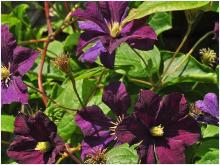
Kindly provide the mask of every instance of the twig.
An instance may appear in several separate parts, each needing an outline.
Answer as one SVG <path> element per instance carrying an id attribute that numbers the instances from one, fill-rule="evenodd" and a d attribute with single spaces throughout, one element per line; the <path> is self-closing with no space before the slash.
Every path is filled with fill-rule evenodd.
<path id="1" fill-rule="evenodd" d="M 49 36 L 53 33 L 51 23 L 49 16 L 49 2 L 47 1 L 44 2 L 44 7 L 45 13 L 47 24 L 48 32 L 48 36 Z"/>
<path id="2" fill-rule="evenodd" d="M 152 84 L 149 82 L 142 80 L 128 77 L 128 80 L 139 83 L 147 85 L 152 87 Z"/>
<path id="3" fill-rule="evenodd" d="M 47 37 L 46 39 L 38 39 L 34 40 L 22 41 L 17 44 L 22 45 L 23 45 L 35 43 L 43 42 L 47 42 L 48 41 Z"/>
<path id="4" fill-rule="evenodd" d="M 70 150 L 70 146 L 67 144 L 65 144 L 66 149 L 65 147 L 66 151 L 65 151 L 76 163 L 80 164 L 83 162 L 74 155 L 72 153 Z"/>

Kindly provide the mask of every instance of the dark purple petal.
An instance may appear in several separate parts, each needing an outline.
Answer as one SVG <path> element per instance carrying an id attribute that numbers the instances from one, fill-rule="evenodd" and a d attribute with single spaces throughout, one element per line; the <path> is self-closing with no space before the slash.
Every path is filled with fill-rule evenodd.
<path id="1" fill-rule="evenodd" d="M 17 47 L 14 49 L 13 56 L 13 72 L 17 72 L 16 71 L 20 73 L 20 75 L 24 75 L 26 72 L 30 70 L 39 54 L 39 52 L 33 50 L 28 48 L 22 47 Z"/>
<path id="2" fill-rule="evenodd" d="M 94 153 L 94 149 L 98 148 L 99 149 L 101 150 L 106 148 L 113 140 L 114 139 L 112 135 L 111 137 L 109 131 L 103 131 L 101 132 L 100 132 L 98 136 L 89 136 L 85 137 L 82 143 L 82 149 L 81 158 L 83 161 L 86 157 L 87 156 Z"/>
<path id="3" fill-rule="evenodd" d="M 86 107 L 86 108 L 81 110 L 78 112 L 77 112 L 75 120 L 77 124 L 81 129 L 84 135 L 85 136 L 98 135 L 100 131 L 104 130 L 108 130 L 111 124 L 109 123 L 111 122 L 110 118 L 106 117 L 102 111 L 98 106 L 89 106 L 91 107 Z"/>
<path id="4" fill-rule="evenodd" d="M 197 102 L 195 104 L 196 108 L 197 108 L 202 111 L 211 115 L 214 117 L 218 118 L 217 119 L 219 118 L 219 114 L 218 99 L 215 93 L 208 93 L 204 96 L 204 100 L 195 101 Z"/>
<path id="5" fill-rule="evenodd" d="M 56 161 L 57 157 L 61 155 L 64 151 L 65 149 L 64 142 L 56 133 L 52 133 L 50 136 L 50 142 L 51 140 L 54 144 L 53 145 L 55 146 L 53 150 L 52 149 L 51 153 L 48 158 L 48 164 L 54 164 Z"/>
<path id="6" fill-rule="evenodd" d="M 149 136 L 147 128 L 143 125 L 133 116 L 129 116 L 122 120 L 122 122 L 118 124 L 118 125 L 115 130 L 115 135 L 120 142 L 125 143 L 130 143 L 128 144 L 136 143 L 146 138 L 149 142 L 150 139 L 148 139 Z"/>
<path id="7" fill-rule="evenodd" d="M 19 135 L 29 135 L 30 131 L 30 129 L 27 124 L 28 118 L 25 114 L 21 113 L 20 113 L 16 116 L 14 124 L 14 134 Z"/>
<path id="8" fill-rule="evenodd" d="M 124 1 L 109 1 L 107 2 L 108 4 L 109 9 L 111 16 L 112 23 L 113 22 L 119 22 L 119 24 L 122 20 L 122 18 L 128 7 L 128 2 L 126 1 L 122 2 Z"/>
<path id="9" fill-rule="evenodd" d="M 10 145 L 7 151 L 7 155 L 11 158 L 15 160 L 19 163 L 24 164 L 43 164 L 47 163 L 44 159 L 44 153 L 33 149 L 35 148 L 37 144 L 35 140 L 30 137 L 20 136 L 16 136 L 14 140 Z"/>
<path id="10" fill-rule="evenodd" d="M 105 87 L 102 99 L 103 101 L 116 115 L 121 116 L 122 114 L 126 114 L 127 111 L 130 105 L 130 97 L 128 93 L 127 92 L 126 88 L 124 84 L 120 82 L 115 82 L 110 84 L 106 87 Z"/>
<path id="11" fill-rule="evenodd" d="M 205 114 L 201 114 L 197 115 L 199 114 L 194 114 L 193 117 L 197 120 L 195 121 L 201 122 L 206 124 L 210 124 L 217 125 L 218 127 L 219 120 L 215 117 L 214 117 L 211 115 L 207 113 L 203 113 Z"/>
<path id="12" fill-rule="evenodd" d="M 51 134 L 56 132 L 57 130 L 56 126 L 43 112 L 39 111 L 38 111 L 33 118 L 31 117 L 29 117 L 28 122 L 29 127 L 31 130 L 30 135 L 36 139 L 38 141 L 48 141 L 48 139 Z"/>
<path id="13" fill-rule="evenodd" d="M 21 77 L 12 76 L 10 82 L 9 81 L 9 86 L 7 87 L 3 84 L 1 84 L 1 103 L 4 104 L 11 104 L 13 102 L 19 102 L 25 104 L 29 103 L 28 102 L 28 97 L 27 88 L 25 84 L 22 81 Z"/>
<path id="14" fill-rule="evenodd" d="M 140 144 L 142 145 L 138 146 L 137 150 L 139 157 L 141 161 L 141 164 L 152 164 L 156 163 L 156 162 L 154 158 L 154 153 L 153 144 Z"/>
<path id="15" fill-rule="evenodd" d="M 175 140 L 171 138 L 172 139 L 168 139 L 168 141 L 160 140 L 156 141 L 156 153 L 159 160 L 159 163 L 164 164 L 180 164 L 185 163 L 185 157 L 184 152 L 185 148 L 183 142 L 179 140 Z"/>
<path id="16" fill-rule="evenodd" d="M 13 58 L 13 50 L 15 49 L 16 45 L 16 41 L 12 34 L 12 33 L 9 32 L 9 29 L 7 25 L 1 25 L 1 59 L 3 63 L 3 65 L 7 67 L 8 69 L 8 63 L 11 62 L 12 62 Z"/>
<path id="17" fill-rule="evenodd" d="M 156 119 L 158 123 L 156 124 L 166 124 L 164 125 L 171 123 L 178 121 L 178 120 L 187 115 L 188 111 L 187 110 L 187 103 L 185 98 L 184 95 L 183 95 L 179 93 L 171 93 L 170 95 L 164 96 L 160 104 L 160 108 L 157 119 Z"/>
<path id="18" fill-rule="evenodd" d="M 87 50 L 84 54 L 81 55 L 79 59 L 83 62 L 87 62 L 91 63 L 95 62 L 95 61 L 100 54 L 101 52 L 105 52 L 106 50 L 103 46 L 101 42 L 102 41 L 97 41 L 95 45 Z"/>
<path id="19" fill-rule="evenodd" d="M 179 140 L 182 141 L 185 146 L 189 146 L 193 144 L 199 140 L 200 136 L 200 128 L 196 121 L 189 116 L 185 116 L 187 117 L 183 118 L 177 122 L 174 122 L 176 123 L 170 125 L 166 128 L 165 129 L 165 136 L 171 138 L 175 140 Z"/>
<path id="20" fill-rule="evenodd" d="M 101 33 L 106 33 L 100 26 L 99 28 L 99 24 L 98 26 L 95 22 L 89 21 L 78 21 L 78 25 L 81 30 L 88 31 L 96 32 Z"/>
<path id="21" fill-rule="evenodd" d="M 110 54 L 107 52 L 102 52 L 100 55 L 100 59 L 102 64 L 107 68 L 112 69 L 114 68 L 115 56 L 115 52 L 114 52 L 111 54 Z"/>
<path id="22" fill-rule="evenodd" d="M 81 54 L 82 52 L 83 54 L 83 48 L 87 46 L 89 44 L 96 41 L 96 39 L 97 41 L 100 35 L 100 33 L 90 32 L 92 31 L 87 31 L 83 33 L 80 35 L 80 37 L 79 42 L 77 48 L 77 55 Z"/>
<path id="23" fill-rule="evenodd" d="M 135 106 L 135 111 L 136 115 L 141 122 L 147 127 L 149 127 L 154 124 L 156 117 L 157 114 L 159 109 L 160 101 L 161 100 L 160 96 L 156 94 L 149 90 L 141 90 L 139 94 L 137 102 Z"/>
<path id="24" fill-rule="evenodd" d="M 80 19 L 87 20 L 91 21 L 95 23 L 101 28 L 102 28 L 103 31 L 108 32 L 108 29 L 105 23 L 104 18 L 96 2 L 87 2 L 85 8 L 86 8 L 85 10 L 79 9 L 79 8 L 75 10 L 72 14 L 72 16 L 77 17 Z"/>

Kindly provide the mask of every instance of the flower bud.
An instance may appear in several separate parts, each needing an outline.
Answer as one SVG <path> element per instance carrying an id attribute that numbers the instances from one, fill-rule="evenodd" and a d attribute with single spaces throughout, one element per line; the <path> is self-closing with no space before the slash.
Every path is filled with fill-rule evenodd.
<path id="1" fill-rule="evenodd" d="M 56 67 L 62 71 L 66 73 L 68 73 L 70 70 L 70 65 L 69 67 L 70 63 L 70 59 L 69 54 L 61 54 L 63 55 L 59 55 L 59 56 L 55 58 L 53 62 Z"/>

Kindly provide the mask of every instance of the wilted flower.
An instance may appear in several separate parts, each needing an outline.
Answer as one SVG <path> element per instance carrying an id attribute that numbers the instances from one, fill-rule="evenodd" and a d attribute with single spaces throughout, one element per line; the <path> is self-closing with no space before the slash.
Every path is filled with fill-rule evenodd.
<path id="1" fill-rule="evenodd" d="M 207 124 L 213 124 L 218 125 L 219 119 L 219 112 L 218 99 L 215 93 L 207 93 L 204 97 L 204 98 L 205 99 L 196 101 L 194 111 L 192 113 L 194 117 L 195 117 L 197 121 L 203 122 Z M 198 111 L 195 111 L 196 110 Z"/>
<path id="2" fill-rule="evenodd" d="M 10 145 L 7 151 L 8 156 L 13 159 L 22 164 L 50 164 L 55 163 L 57 156 L 63 152 L 64 152 L 64 143 L 61 138 L 57 134 L 57 129 L 55 124 L 42 112 L 38 111 L 34 117 L 30 116 L 26 116 L 24 113 L 19 113 L 15 120 L 14 126 L 14 130 L 15 138 L 13 142 Z"/>
<path id="3" fill-rule="evenodd" d="M 76 119 L 75 119 L 77 124 L 81 129 L 85 137 L 82 143 L 82 150 L 81 157 L 84 161 L 85 157 L 90 159 L 94 157 L 90 155 L 98 154 L 93 152 L 97 151 L 100 153 L 104 149 L 114 140 L 116 140 L 118 145 L 121 141 L 118 141 L 117 134 L 115 131 L 118 125 L 119 124 L 123 121 L 124 117 L 124 116 L 130 105 L 130 98 L 125 88 L 125 84 L 118 82 L 116 82 L 111 84 L 105 88 L 103 96 L 103 100 L 117 116 L 116 120 L 112 120 L 112 119 L 104 115 L 104 114 L 101 109 L 97 106 L 90 106 L 83 109 L 78 112 L 77 111 Z M 99 149 L 94 151 L 94 148 L 98 148 Z"/>
<path id="4" fill-rule="evenodd" d="M 200 129 L 196 121 L 188 115 L 186 108 L 186 101 L 183 95 L 177 93 L 173 93 L 163 97 L 163 98 L 149 90 L 142 90 L 139 95 L 139 97 L 135 107 L 135 111 L 133 115 L 123 120 L 118 126 L 116 130 L 117 135 L 119 140 L 122 142 L 134 143 L 141 142 L 137 150 L 142 163 L 185 163 L 185 158 L 184 151 L 186 146 L 190 146 L 198 140 L 200 136 Z"/>
<path id="5" fill-rule="evenodd" d="M 94 147 L 91 152 L 91 154 L 87 155 L 87 160 L 83 163 L 90 164 L 106 164 L 106 159 L 107 161 L 106 154 L 105 156 L 106 149 L 103 149 L 98 147 Z"/>
<path id="6" fill-rule="evenodd" d="M 85 9 L 86 10 L 78 9 L 71 15 L 83 20 L 78 22 L 80 29 L 84 30 L 84 33 L 81 34 L 79 42 L 77 49 L 77 54 L 82 56 L 80 58 L 82 62 L 86 62 L 93 63 L 97 58 L 100 54 L 100 59 L 103 65 L 108 68 L 112 68 L 114 66 L 115 54 L 115 50 L 121 43 L 126 42 L 132 47 L 137 49 L 144 50 L 149 50 L 153 48 L 154 41 L 158 38 L 153 30 L 153 29 L 146 25 L 146 18 L 141 19 L 132 21 L 124 25 L 122 22 L 128 14 L 128 2 L 111 1 L 107 2 L 103 1 L 99 1 L 98 3 L 94 2 L 87 2 Z M 94 43 L 94 46 L 90 48 L 85 52 L 83 50 L 89 43 Z"/>
<path id="7" fill-rule="evenodd" d="M 16 45 L 16 41 L 12 34 L 9 31 L 8 26 L 2 24 L 1 29 L 1 58 L 2 62 L 1 71 L 1 103 L 4 104 L 9 104 L 13 102 L 20 102 L 24 104 L 28 102 L 28 96 L 27 89 L 26 85 L 22 82 L 22 76 L 33 66 L 34 62 L 37 57 L 39 53 L 31 49 L 23 47 L 20 47 Z"/>
<path id="8" fill-rule="evenodd" d="M 70 65 L 69 67 L 70 63 L 70 56 L 67 54 L 61 54 L 63 55 L 59 55 L 59 56 L 55 58 L 53 62 L 56 67 L 62 71 L 66 73 L 68 73 L 70 70 Z"/>
<path id="9" fill-rule="evenodd" d="M 209 48 L 208 49 L 204 48 L 199 50 L 201 51 L 198 53 L 200 53 L 202 62 L 207 65 L 212 66 L 213 66 L 213 65 L 216 61 L 217 57 L 215 52 L 213 52 L 215 51 Z"/>

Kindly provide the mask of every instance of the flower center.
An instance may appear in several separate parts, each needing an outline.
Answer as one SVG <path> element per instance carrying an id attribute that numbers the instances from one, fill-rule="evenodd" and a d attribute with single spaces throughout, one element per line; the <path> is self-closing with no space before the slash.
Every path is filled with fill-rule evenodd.
<path id="1" fill-rule="evenodd" d="M 117 126 L 121 123 L 124 118 L 124 115 L 120 116 L 118 116 L 116 120 L 116 122 L 112 122 L 110 123 L 114 125 L 111 127 L 109 127 L 109 129 L 111 132 L 111 134 L 109 135 L 115 136 L 114 140 L 118 139 L 117 138 L 116 134 L 116 130 Z"/>
<path id="2" fill-rule="evenodd" d="M 4 66 L 1 66 L 1 80 L 9 78 L 10 74 L 10 73 L 9 69 Z"/>
<path id="3" fill-rule="evenodd" d="M 47 151 L 51 150 L 52 146 L 50 142 L 49 141 L 46 141 L 42 142 L 38 142 L 35 148 L 35 150 L 43 151 L 44 152 L 49 152 Z"/>
<path id="4" fill-rule="evenodd" d="M 110 32 L 111 37 L 115 38 L 116 37 L 120 34 L 121 28 L 120 24 L 118 23 L 120 22 L 113 22 L 111 25 L 110 23 L 108 27 Z"/>
<path id="5" fill-rule="evenodd" d="M 153 136 L 157 136 L 157 137 L 165 135 L 164 134 L 164 130 L 163 132 L 164 127 L 161 126 L 161 123 L 160 125 L 152 127 L 150 130 L 151 135 Z"/>

